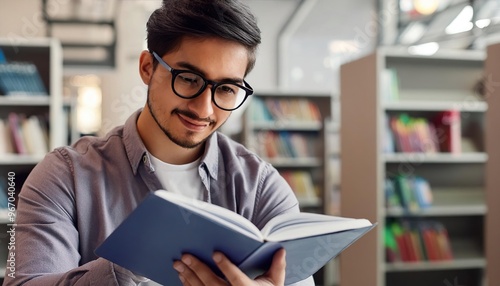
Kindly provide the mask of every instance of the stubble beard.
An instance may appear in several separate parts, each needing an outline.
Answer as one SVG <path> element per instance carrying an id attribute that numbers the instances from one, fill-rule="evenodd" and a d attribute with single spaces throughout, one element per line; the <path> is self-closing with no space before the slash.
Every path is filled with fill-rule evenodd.
<path id="1" fill-rule="evenodd" d="M 147 97 L 147 104 L 152 117 L 158 126 L 167 137 L 171 141 L 177 145 L 184 148 L 188 149 L 192 149 L 197 147 L 204 143 L 215 131 L 214 129 L 209 135 L 203 139 L 197 142 L 189 139 L 194 136 L 195 132 L 187 130 L 185 134 L 186 139 L 178 138 L 175 136 L 159 121 L 152 103 L 150 97 L 149 88 L 148 86 Z M 176 114 L 181 114 L 192 119 L 200 120 L 196 115 L 191 112 L 187 111 L 183 111 L 176 108 L 172 110 L 170 114 L 173 116 L 179 116 Z M 213 120 L 209 121 L 209 126 L 216 125 L 217 122 Z"/>

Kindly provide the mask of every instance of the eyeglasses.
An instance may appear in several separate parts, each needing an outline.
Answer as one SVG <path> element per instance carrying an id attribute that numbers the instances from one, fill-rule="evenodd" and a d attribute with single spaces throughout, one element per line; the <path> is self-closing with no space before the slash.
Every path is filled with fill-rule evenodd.
<path id="1" fill-rule="evenodd" d="M 169 66 L 156 52 L 152 52 L 153 56 L 157 59 L 159 63 L 169 71 L 172 75 L 172 89 L 177 96 L 186 99 L 191 99 L 200 95 L 210 83 L 211 86 L 212 100 L 217 107 L 224 110 L 229 111 L 235 110 L 243 104 L 247 97 L 253 93 L 253 89 L 247 82 L 243 80 L 244 86 L 231 81 L 227 81 L 217 82 L 205 79 L 203 76 L 195 72 L 187 70 L 176 70 Z"/>

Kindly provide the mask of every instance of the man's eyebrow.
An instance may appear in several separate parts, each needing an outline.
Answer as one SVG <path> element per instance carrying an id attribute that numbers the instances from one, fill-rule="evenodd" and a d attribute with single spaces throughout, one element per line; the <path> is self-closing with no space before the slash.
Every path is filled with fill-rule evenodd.
<path id="1" fill-rule="evenodd" d="M 189 63 L 185 62 L 181 61 L 183 62 L 178 62 L 176 63 L 180 68 L 195 72 L 201 75 L 206 78 L 206 74 L 199 68 Z M 226 82 L 243 83 L 243 78 L 235 77 L 233 78 L 223 78 L 213 79 L 214 81 L 221 82 Z"/>

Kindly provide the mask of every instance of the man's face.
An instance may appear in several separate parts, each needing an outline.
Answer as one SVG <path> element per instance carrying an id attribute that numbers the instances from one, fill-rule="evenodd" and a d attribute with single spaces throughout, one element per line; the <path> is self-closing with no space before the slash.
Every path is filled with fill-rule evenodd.
<path id="1" fill-rule="evenodd" d="M 172 89 L 172 74 L 158 63 L 148 87 L 148 106 L 152 116 L 169 139 L 176 144 L 185 148 L 193 148 L 204 142 L 206 138 L 221 126 L 227 119 L 231 112 L 220 109 L 212 102 L 211 84 L 197 97 L 190 99 L 185 99 L 176 95 Z M 198 39 L 189 37 L 185 37 L 178 48 L 162 57 L 164 61 L 174 69 L 195 71 L 207 79 L 218 82 L 229 79 L 233 80 L 239 79 L 242 83 L 248 62 L 248 53 L 246 48 L 241 44 L 217 38 Z"/>

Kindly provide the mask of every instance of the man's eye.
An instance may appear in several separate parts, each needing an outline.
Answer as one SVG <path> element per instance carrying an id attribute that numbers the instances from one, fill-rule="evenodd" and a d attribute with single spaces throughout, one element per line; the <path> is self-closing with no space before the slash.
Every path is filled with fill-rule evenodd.
<path id="1" fill-rule="evenodd" d="M 232 85 L 223 85 L 218 88 L 221 92 L 222 92 L 229 95 L 236 94 L 236 87 L 230 86 Z"/>
<path id="2" fill-rule="evenodd" d="M 198 82 L 199 78 L 200 77 L 195 76 L 185 75 L 179 75 L 178 77 L 183 81 L 187 83 L 196 84 Z"/>

